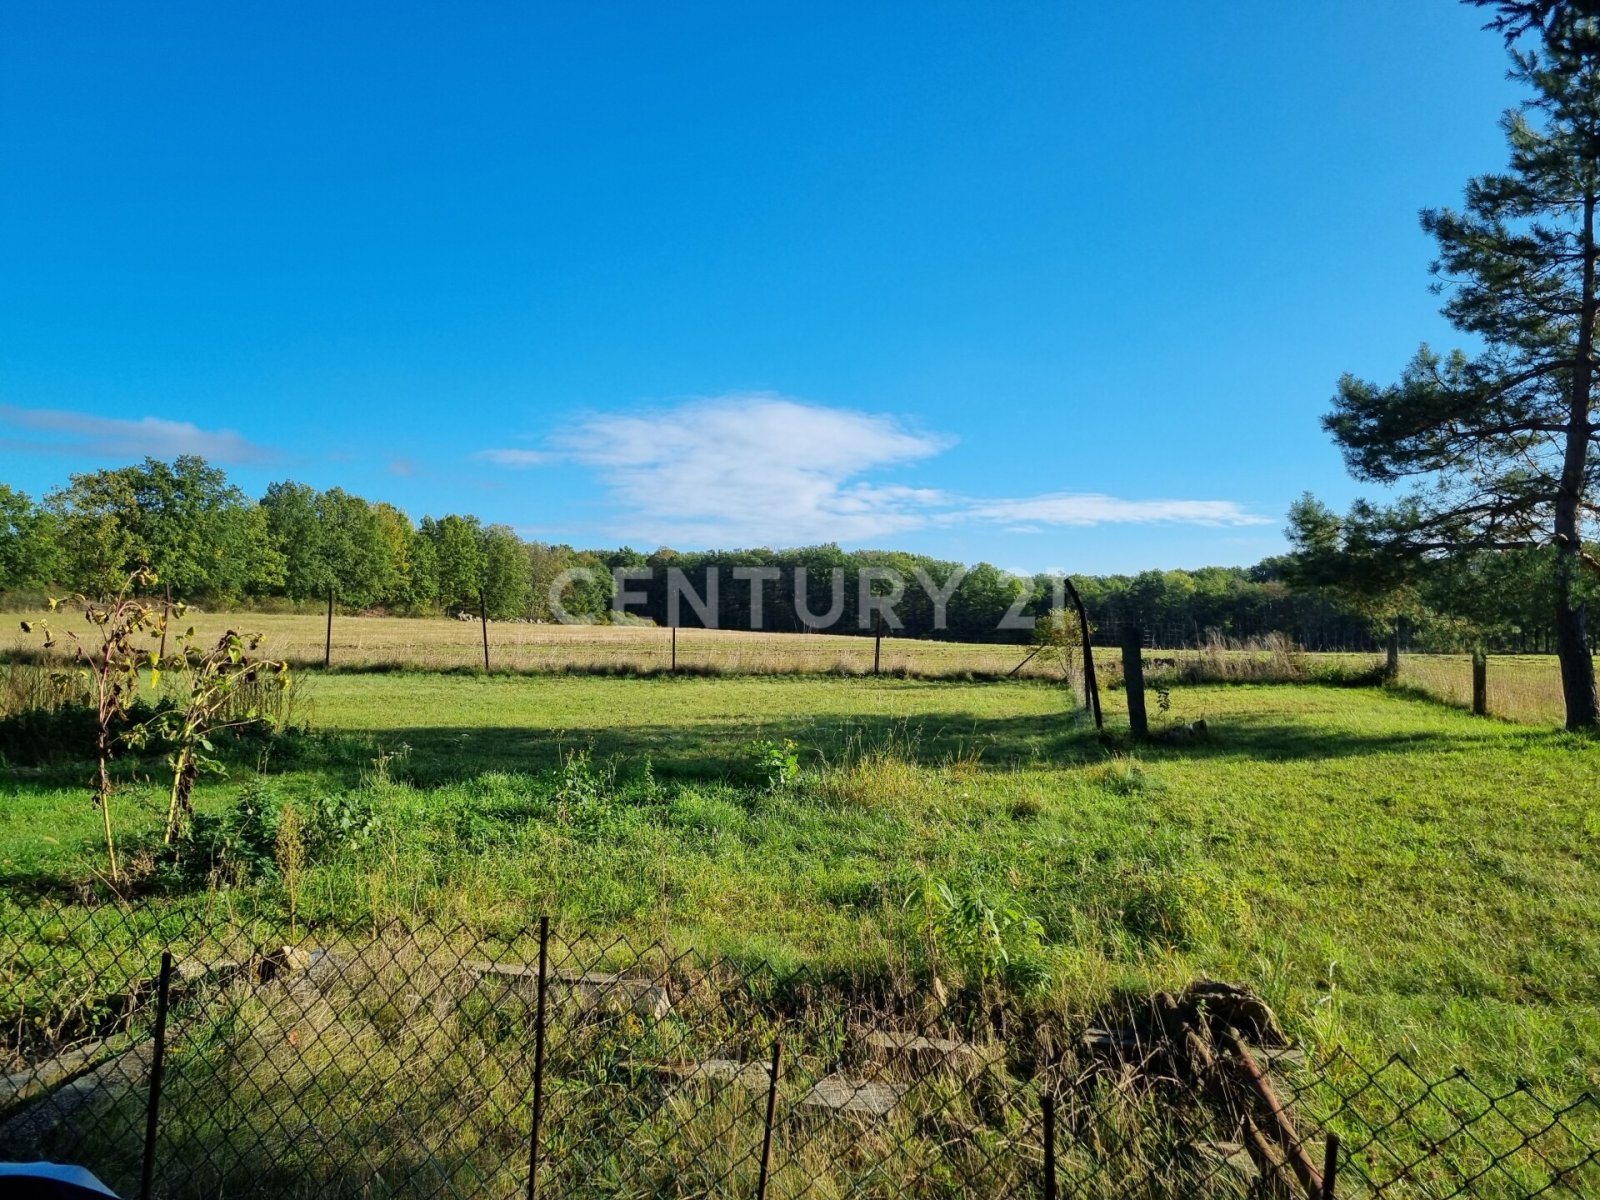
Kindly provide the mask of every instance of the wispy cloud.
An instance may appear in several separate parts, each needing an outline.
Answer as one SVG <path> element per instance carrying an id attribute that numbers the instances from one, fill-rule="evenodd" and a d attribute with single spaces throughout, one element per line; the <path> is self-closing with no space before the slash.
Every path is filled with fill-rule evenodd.
<path id="1" fill-rule="evenodd" d="M 856 542 L 921 528 L 971 523 L 994 524 L 1013 532 L 1037 532 L 1049 527 L 1164 522 L 1219 526 L 1268 522 L 1229 500 L 1131 500 L 1095 493 L 1056 493 L 1029 498 L 974 500 L 942 489 L 884 482 L 869 476 L 929 460 L 955 444 L 952 437 L 918 430 L 893 417 L 809 404 L 769 393 L 728 395 L 646 412 L 590 415 L 555 433 L 542 450 L 487 449 L 474 457 L 514 469 L 565 461 L 592 469 L 618 513 L 607 531 L 626 540 L 662 544 L 707 545 L 797 544 L 825 541 Z"/>
<path id="2" fill-rule="evenodd" d="M 560 456 L 546 451 L 510 448 L 500 448 L 483 450 L 474 455 L 475 459 L 514 469 L 522 469 L 551 464 L 558 461 Z"/>
<path id="3" fill-rule="evenodd" d="M 0 405 L 0 426 L 46 435 L 39 439 L 0 438 L 0 448 L 112 458 L 144 457 L 168 458 L 191 453 L 221 463 L 251 463 L 271 458 L 274 453 L 231 430 L 205 430 L 191 423 L 149 416 L 137 419 L 114 418 L 64 410 L 34 409 Z"/>
<path id="4" fill-rule="evenodd" d="M 1026 527 L 1049 525 L 1086 526 L 1113 523 L 1178 523 L 1209 526 L 1233 526 L 1271 524 L 1273 519 L 1250 513 L 1234 501 L 1166 499 L 1129 500 L 1098 493 L 1053 493 L 1025 499 L 1008 499 L 973 503 L 967 513 L 972 519 L 1005 523 L 1026 523 Z"/>

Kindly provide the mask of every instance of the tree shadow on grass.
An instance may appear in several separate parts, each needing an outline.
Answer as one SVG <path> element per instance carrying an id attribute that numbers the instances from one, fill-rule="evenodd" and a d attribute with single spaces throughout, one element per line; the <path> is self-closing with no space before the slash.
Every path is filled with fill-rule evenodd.
<path id="1" fill-rule="evenodd" d="M 1103 759 L 1106 753 L 1084 719 L 1062 715 L 1006 718 L 943 714 L 925 718 L 799 716 L 781 720 L 731 721 L 696 725 L 652 723 L 562 730 L 470 727 L 414 727 L 391 730 L 370 737 L 373 750 L 408 747 L 402 771 L 408 780 L 423 787 L 475 776 L 487 771 L 536 772 L 557 768 L 571 753 L 589 753 L 595 760 L 642 768 L 647 761 L 659 776 L 682 778 L 726 778 L 747 775 L 762 746 L 792 742 L 803 766 L 835 762 L 881 751 L 925 766 L 970 759 L 981 768 L 1008 769 L 1031 762 L 1088 762 Z"/>
<path id="2" fill-rule="evenodd" d="M 962 761 L 981 771 L 1009 771 L 1025 766 L 1086 766 L 1123 753 L 1148 761 L 1203 759 L 1273 763 L 1416 754 L 1462 755 L 1485 751 L 1514 753 L 1569 745 L 1580 751 L 1588 745 L 1563 732 L 1490 723 L 1468 729 L 1439 728 L 1437 724 L 1372 731 L 1342 727 L 1318 727 L 1314 721 L 1261 715 L 1226 716 L 1212 722 L 1204 735 L 1175 741 L 1157 735 L 1139 742 L 1116 724 L 1100 735 L 1080 712 L 1004 717 L 972 714 L 907 717 L 803 715 L 781 720 L 733 720 L 709 724 L 644 724 L 558 730 L 497 727 L 408 727 L 368 736 L 374 753 L 408 747 L 401 774 L 423 787 L 474 777 L 487 771 L 536 772 L 557 768 L 568 754 L 587 752 L 595 759 L 640 768 L 648 761 L 658 775 L 682 778 L 738 778 L 748 773 L 763 744 L 793 741 L 803 765 L 834 763 L 880 751 L 927 767 Z"/>
<path id="3" fill-rule="evenodd" d="M 1574 743 L 1562 730 L 1486 728 L 1481 734 L 1432 729 L 1372 732 L 1343 729 L 1319 729 L 1310 724 L 1267 717 L 1227 717 L 1210 723 L 1207 733 L 1194 737 L 1164 738 L 1159 731 L 1147 741 L 1135 741 L 1123 731 L 1109 739 L 1116 748 L 1152 762 L 1167 759 L 1249 760 L 1272 763 L 1418 754 L 1453 755 L 1493 752 L 1519 752 Z"/>

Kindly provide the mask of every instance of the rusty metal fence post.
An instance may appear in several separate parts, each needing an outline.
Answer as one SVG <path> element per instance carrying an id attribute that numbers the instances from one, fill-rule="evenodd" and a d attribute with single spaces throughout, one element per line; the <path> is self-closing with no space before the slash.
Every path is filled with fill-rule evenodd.
<path id="1" fill-rule="evenodd" d="M 769 1069 L 770 1075 L 766 1102 L 763 1137 L 760 1159 L 757 1193 L 757 1200 L 765 1200 L 769 1177 L 770 1152 L 776 1105 L 781 1055 L 781 1038 L 773 1042 Z"/>
<path id="2" fill-rule="evenodd" d="M 528 1192 L 529 1200 L 537 1200 L 540 1156 L 540 1134 L 543 1112 L 543 1073 L 545 1052 L 549 922 L 548 916 L 541 916 L 539 926 L 539 954 L 536 999 L 535 1051 L 530 1140 L 530 1175 Z"/>
<path id="3" fill-rule="evenodd" d="M 1056 1155 L 1055 1140 L 1055 1099 L 1053 1094 L 1046 1092 L 1042 1097 L 1044 1185 L 1045 1200 L 1057 1200 Z"/>
<path id="4" fill-rule="evenodd" d="M 163 951 L 158 985 L 155 1028 L 153 1038 L 153 1050 L 147 1104 L 145 1138 L 143 1150 L 140 1196 L 142 1200 L 150 1200 L 152 1193 L 164 1067 L 165 1040 L 173 963 L 171 951 Z"/>
<path id="5" fill-rule="evenodd" d="M 1084 658 L 1084 671 L 1086 698 L 1086 705 L 1092 713 L 1096 730 L 1103 730 L 1103 719 L 1091 639 L 1091 632 L 1086 610 L 1080 595 L 1069 577 L 1062 576 L 1063 586 L 1074 606 L 1078 618 Z"/>

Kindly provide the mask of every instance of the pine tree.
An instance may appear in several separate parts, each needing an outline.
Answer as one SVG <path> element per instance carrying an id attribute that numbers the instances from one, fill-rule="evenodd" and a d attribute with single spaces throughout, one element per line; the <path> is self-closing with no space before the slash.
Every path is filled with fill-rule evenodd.
<path id="1" fill-rule="evenodd" d="M 1439 245 L 1434 270 L 1446 318 L 1482 345 L 1481 352 L 1440 355 L 1424 346 L 1394 385 L 1379 386 L 1348 376 L 1340 381 L 1334 411 L 1324 420 L 1357 478 L 1384 483 L 1419 477 L 1424 485 L 1388 509 L 1359 504 L 1345 524 L 1350 538 L 1414 556 L 1434 557 L 1553 544 L 1557 553 L 1552 579 L 1556 635 L 1569 728 L 1592 727 L 1600 716 L 1579 578 L 1585 564 L 1600 571 L 1582 536 L 1597 514 L 1596 419 L 1597 207 L 1600 203 L 1600 19 L 1564 9 L 1538 28 L 1534 49 L 1512 48 L 1512 77 L 1530 87 L 1533 97 L 1503 119 L 1512 157 L 1508 171 L 1470 180 L 1462 209 L 1427 210 L 1422 223 Z"/>

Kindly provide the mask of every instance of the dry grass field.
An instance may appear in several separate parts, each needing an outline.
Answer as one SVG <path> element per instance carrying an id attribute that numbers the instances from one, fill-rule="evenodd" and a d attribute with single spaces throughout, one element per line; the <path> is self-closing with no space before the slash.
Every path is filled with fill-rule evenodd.
<path id="1" fill-rule="evenodd" d="M 641 625 L 572 625 L 489 622 L 490 665 L 499 672 L 652 674 L 672 669 L 672 630 Z M 870 637 L 827 634 L 755 633 L 727 630 L 679 629 L 676 661 L 680 672 L 737 675 L 802 674 L 861 676 L 873 671 L 874 645 Z M 332 631 L 331 665 L 346 669 L 477 670 L 483 663 L 483 634 L 479 623 L 458 620 L 335 615 Z M 1162 672 L 1175 670 L 1194 681 L 1263 682 L 1374 670 L 1382 661 L 1379 655 L 1300 653 L 1273 644 L 1261 649 L 1208 648 L 1147 651 L 1147 666 L 1158 683 Z M 1026 659 L 1032 647 L 890 638 L 883 639 L 880 668 L 884 674 L 923 678 L 989 678 L 1007 675 Z M 1503 655 L 1489 659 L 1488 692 L 1490 715 L 1528 725 L 1560 724 L 1564 714 L 1558 667 L 1551 655 Z M 183 623 L 193 624 L 204 641 L 230 628 L 266 634 L 265 652 L 299 666 L 321 665 L 327 632 L 325 617 L 319 614 L 190 612 Z M 1403 654 L 1399 684 L 1455 706 L 1470 707 L 1471 666 L 1468 654 Z M 1047 651 L 1020 666 L 1015 678 L 1061 680 L 1064 671 L 1059 655 Z M 19 621 L 40 619 L 42 612 L 18 612 L 0 615 L 13 634 L 8 646 L 21 650 L 38 644 L 20 632 Z M 1122 673 L 1117 649 L 1096 647 L 1102 681 L 1114 685 Z M 68 613 L 51 617 L 58 632 L 78 629 L 82 619 Z"/>
<path id="2" fill-rule="evenodd" d="M 1552 655 L 1507 655 L 1490 657 L 1487 672 L 1487 707 L 1492 716 L 1524 724 L 1561 724 L 1564 719 L 1564 705 L 1558 664 Z M 1470 655 L 1403 655 L 1399 683 L 1453 705 L 1470 708 L 1472 675 Z"/>
<path id="3" fill-rule="evenodd" d="M 651 673 L 671 669 L 672 630 L 641 625 L 562 625 L 489 622 L 490 665 L 498 671 Z M 871 637 L 824 634 L 759 633 L 725 630 L 679 629 L 676 656 L 680 671 L 734 674 L 871 674 L 875 647 Z M 425 670 L 482 669 L 484 632 L 476 621 L 336 615 L 332 624 L 331 665 L 344 668 L 402 667 Z M 880 667 L 884 673 L 934 677 L 1003 675 L 1019 665 L 1031 649 L 1026 646 L 940 642 L 884 637 Z M 232 612 L 191 612 L 182 622 L 195 627 L 203 640 L 213 639 L 229 628 L 266 634 L 265 652 L 296 665 L 322 664 L 327 630 L 323 615 Z M 1061 668 L 1041 655 L 1018 672 L 1019 677 L 1060 678 Z M 18 627 L 22 619 L 36 620 L 44 614 L 16 612 L 0 617 L 16 635 L 13 646 L 30 644 Z M 67 612 L 51 618 L 58 631 L 79 629 L 83 620 Z"/>

